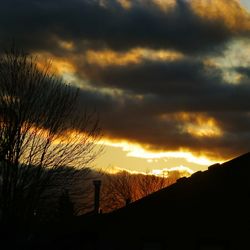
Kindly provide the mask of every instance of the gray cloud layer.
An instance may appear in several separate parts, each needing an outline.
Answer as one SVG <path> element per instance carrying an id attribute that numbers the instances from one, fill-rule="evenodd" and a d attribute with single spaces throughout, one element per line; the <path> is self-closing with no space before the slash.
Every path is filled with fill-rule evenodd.
<path id="1" fill-rule="evenodd" d="M 204 65 L 202 61 L 191 58 L 179 60 L 172 62 L 154 62 L 146 61 L 140 64 L 133 64 L 125 66 L 96 67 L 92 65 L 85 70 L 85 74 L 91 79 L 96 86 L 116 88 L 128 91 L 134 94 L 149 95 L 152 97 L 150 101 L 158 103 L 159 109 L 162 103 L 164 109 L 170 111 L 193 111 L 197 112 L 202 111 L 208 112 L 213 111 L 236 111 L 249 110 L 250 104 L 248 100 L 250 91 L 250 87 L 247 76 L 240 84 L 232 84 L 225 82 L 222 78 L 222 72 L 218 69 Z M 241 68 L 239 72 L 242 74 L 249 74 L 247 69 Z"/>
<path id="2" fill-rule="evenodd" d="M 221 53 L 223 46 L 233 38 L 248 36 L 248 32 L 235 31 L 227 26 L 224 21 L 209 20 L 197 15 L 190 6 L 188 1 L 178 0 L 175 8 L 167 13 L 149 1 L 142 3 L 136 0 L 130 9 L 124 9 L 115 1 L 108 0 L 107 6 L 100 5 L 99 1 L 77 0 L 15 0 L 1 2 L 0 15 L 0 46 L 5 47 L 13 37 L 19 45 L 30 51 L 47 51 L 62 58 L 66 59 L 75 64 L 78 76 L 87 79 L 96 90 L 81 89 L 79 108 L 85 105 L 97 107 L 101 115 L 105 136 L 125 139 L 145 144 L 153 149 L 162 150 L 176 150 L 184 148 L 197 152 L 205 152 L 207 155 L 229 157 L 248 150 L 250 143 L 250 134 L 249 130 L 250 120 L 250 99 L 249 68 L 235 68 L 243 77 L 237 85 L 227 83 L 223 80 L 221 71 L 217 68 L 204 64 L 204 56 L 216 53 Z M 173 61 L 155 61 L 145 60 L 138 64 L 132 64 L 102 67 L 94 64 L 88 64 L 81 59 L 85 51 L 90 48 L 98 50 L 108 48 L 117 51 L 126 51 L 138 47 L 157 49 L 174 49 L 185 54 L 184 58 Z M 184 111 L 189 112 L 191 116 L 203 116 L 213 118 L 223 133 L 218 137 L 197 137 L 182 129 L 186 121 L 182 121 L 174 115 Z M 69 51 L 59 46 L 59 40 L 73 42 L 75 48 Z M 119 89 L 122 93 L 114 95 L 105 94 L 99 90 L 104 87 L 110 89 Z M 197 122 L 193 117 L 188 122 Z M 168 116 L 167 120 L 161 117 Z M 74 61 L 71 59 L 80 57 Z"/>
<path id="3" fill-rule="evenodd" d="M 18 0 L 6 1 L 1 1 L 0 16 L 0 38 L 2 42 L 6 39 L 15 38 L 29 49 L 44 49 L 57 51 L 57 39 L 68 40 L 72 40 L 80 49 L 84 43 L 88 47 L 107 47 L 118 50 L 124 50 L 139 46 L 144 47 L 157 48 L 173 48 L 188 53 L 192 53 L 218 51 L 218 46 L 224 44 L 231 36 L 238 35 L 244 35 L 246 34 L 236 33 L 229 29 L 223 22 L 214 20 L 206 20 L 194 13 L 187 1 L 181 0 L 176 1 L 176 7 L 167 13 L 151 2 L 146 0 L 144 5 L 139 1 L 135 1 L 131 8 L 127 10 L 121 7 L 116 1 L 112 0 L 107 1 L 107 7 L 101 6 L 98 1 L 80 0 L 40 0 L 36 1 L 32 0 L 22 1 Z"/>

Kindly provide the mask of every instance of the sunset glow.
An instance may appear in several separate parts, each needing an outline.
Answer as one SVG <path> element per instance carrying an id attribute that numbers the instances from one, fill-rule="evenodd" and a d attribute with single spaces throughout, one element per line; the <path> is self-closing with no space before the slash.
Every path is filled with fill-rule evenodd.
<path id="1" fill-rule="evenodd" d="M 187 176 L 187 177 L 193 174 L 194 172 L 194 171 L 184 166 L 180 165 L 180 166 L 175 167 L 167 169 L 168 168 L 160 169 L 155 169 L 150 172 L 155 175 L 167 177 L 169 173 L 176 171 L 177 172 L 181 174 L 181 178 L 183 176 Z"/>
<path id="2" fill-rule="evenodd" d="M 250 0 L 3 0 L 0 9 L 0 230 L 0 242 L 4 249 L 71 249 L 108 250 L 154 250 L 229 249 L 233 250 L 250 249 L 249 236 L 249 208 L 246 204 L 249 197 L 250 175 Z"/>
<path id="3" fill-rule="evenodd" d="M 38 59 L 38 68 L 43 68 L 48 62 L 52 65 L 51 72 L 73 86 L 79 88 L 80 99 L 78 113 L 86 107 L 97 111 L 100 116 L 100 125 L 103 131 L 102 145 L 105 153 L 95 162 L 98 168 L 114 167 L 143 172 L 150 170 L 185 166 L 194 171 L 206 169 L 210 164 L 227 160 L 248 150 L 250 146 L 249 141 L 249 95 L 250 61 L 248 55 L 250 51 L 250 5 L 247 0 L 147 0 L 118 0 L 74 1 L 70 4 L 66 2 L 61 3 L 60 15 L 56 12 L 53 4 L 45 3 L 43 8 L 38 4 L 30 4 L 26 11 L 30 13 L 23 22 L 22 12 L 10 19 L 15 20 L 1 40 L 6 41 L 16 33 L 16 41 Z M 33 21 L 33 16 L 48 17 L 41 20 L 42 26 Z M 74 134 L 69 127 L 64 136 L 71 139 Z M 4 7 L 1 15 L 5 16 Z"/>
<path id="4" fill-rule="evenodd" d="M 119 148 L 126 153 L 126 156 L 129 157 L 140 158 L 148 160 L 154 160 L 168 158 L 184 158 L 187 162 L 194 163 L 207 166 L 212 164 L 216 162 L 215 161 L 210 160 L 204 156 L 196 156 L 190 152 L 180 151 L 176 151 L 160 152 L 156 152 L 144 149 L 142 145 L 141 147 L 140 145 L 127 142 L 114 142 L 107 140 L 102 140 L 100 143 L 104 145 L 110 146 L 115 148 Z"/>
<path id="5" fill-rule="evenodd" d="M 218 137 L 222 135 L 222 131 L 220 129 L 217 125 L 215 120 L 212 118 L 207 117 L 201 114 L 194 114 L 182 113 L 177 115 L 178 118 L 182 121 L 183 121 L 183 132 L 188 133 L 194 136 L 201 137 Z"/>
<path id="6" fill-rule="evenodd" d="M 248 13 L 244 8 L 240 6 L 238 1 L 236 0 L 229 1 L 227 0 L 214 0 L 212 1 L 212 5 L 210 0 L 202 0 L 204 1 L 196 0 L 192 0 L 191 5 L 195 12 L 203 18 L 204 18 L 215 21 L 221 21 L 230 29 L 236 32 L 240 30 L 247 31 L 250 29 L 250 18 Z"/>

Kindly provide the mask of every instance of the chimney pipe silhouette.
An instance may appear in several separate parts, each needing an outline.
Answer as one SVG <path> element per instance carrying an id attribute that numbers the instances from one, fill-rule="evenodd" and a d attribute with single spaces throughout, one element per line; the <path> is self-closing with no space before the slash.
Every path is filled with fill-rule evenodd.
<path id="1" fill-rule="evenodd" d="M 94 180 L 93 183 L 95 188 L 94 199 L 94 213 L 97 214 L 99 213 L 100 207 L 100 192 L 101 184 L 101 180 Z"/>

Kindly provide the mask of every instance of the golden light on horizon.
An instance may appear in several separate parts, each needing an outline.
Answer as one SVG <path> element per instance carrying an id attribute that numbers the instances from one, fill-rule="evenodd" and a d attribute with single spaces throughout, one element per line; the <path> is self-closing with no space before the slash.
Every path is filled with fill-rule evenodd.
<path id="1" fill-rule="evenodd" d="M 182 165 L 179 166 L 170 168 L 156 169 L 154 169 L 150 172 L 153 174 L 157 176 L 169 177 L 169 173 L 178 172 L 180 175 L 180 177 L 184 177 L 185 176 L 187 177 L 193 174 L 194 172 L 193 170 L 189 168 Z"/>
<path id="2" fill-rule="evenodd" d="M 147 149 L 144 148 L 143 145 L 132 143 L 125 141 L 117 141 L 119 140 L 114 141 L 109 139 L 104 139 L 104 138 L 98 143 L 116 148 L 120 148 L 125 152 L 127 157 L 140 158 L 140 159 L 153 160 L 168 158 L 182 158 L 186 160 L 188 162 L 197 164 L 205 166 L 208 166 L 213 164 L 217 162 L 221 162 L 223 160 L 219 159 L 209 159 L 205 154 L 203 155 L 199 154 L 199 155 L 195 154 L 195 152 L 191 152 L 181 149 L 177 151 L 151 151 Z"/>
<path id="3" fill-rule="evenodd" d="M 185 176 L 188 177 L 194 173 L 194 172 L 196 172 L 191 169 L 182 165 L 179 165 L 179 166 L 168 168 L 157 169 L 153 169 L 149 171 L 139 171 L 126 169 L 118 167 L 109 167 L 102 170 L 105 173 L 112 174 L 116 175 L 116 174 L 124 172 L 124 171 L 132 175 L 152 175 L 166 178 L 168 177 L 175 172 L 179 174 L 181 178 Z"/>
<path id="4" fill-rule="evenodd" d="M 108 168 L 104 168 L 103 170 L 100 170 L 105 173 L 112 174 L 116 175 L 117 174 L 125 171 L 126 172 L 130 174 L 140 174 L 144 175 L 149 174 L 143 171 L 132 170 L 124 168 L 118 167 L 106 167 Z"/>

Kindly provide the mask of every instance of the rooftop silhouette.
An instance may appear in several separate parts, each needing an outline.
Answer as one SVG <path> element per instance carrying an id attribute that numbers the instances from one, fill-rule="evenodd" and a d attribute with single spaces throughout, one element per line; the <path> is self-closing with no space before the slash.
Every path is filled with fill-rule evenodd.
<path id="1" fill-rule="evenodd" d="M 135 249 L 234 249 L 250 249 L 250 244 L 248 238 L 250 231 L 249 201 L 250 195 L 250 152 L 241 156 L 222 164 L 215 164 L 209 167 L 207 171 L 194 173 L 191 177 L 179 179 L 176 183 L 128 205 L 109 214 L 102 216 L 94 223 L 93 230 L 97 230 L 100 249 Z"/>
<path id="2" fill-rule="evenodd" d="M 187 178 L 181 178 L 174 184 L 139 200 L 128 204 L 124 207 L 108 214 L 89 213 L 88 215 L 75 217 L 70 221 L 62 222 L 58 225 L 47 228 L 34 236 L 31 248 L 42 249 L 67 249 L 112 250 L 138 249 L 157 250 L 226 250 L 250 249 L 249 237 L 250 231 L 249 201 L 250 195 L 250 152 L 241 156 L 222 164 L 215 164 L 209 167 L 207 171 L 200 171 Z"/>

